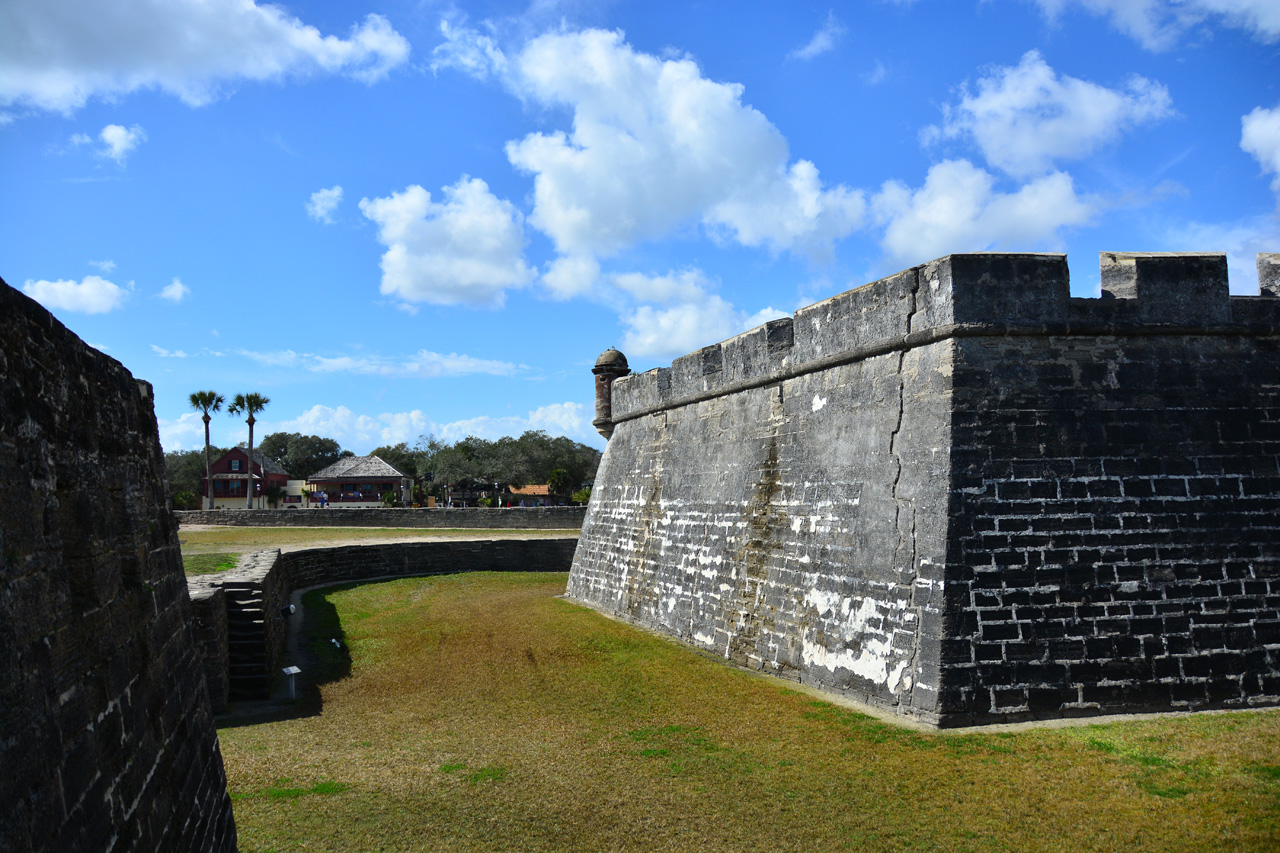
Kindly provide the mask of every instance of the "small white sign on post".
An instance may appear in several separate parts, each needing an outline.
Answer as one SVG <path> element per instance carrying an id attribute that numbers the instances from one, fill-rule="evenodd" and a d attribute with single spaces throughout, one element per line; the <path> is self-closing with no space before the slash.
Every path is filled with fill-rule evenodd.
<path id="1" fill-rule="evenodd" d="M 295 676 L 301 673 L 301 669 L 295 666 L 287 666 L 282 671 L 288 676 L 289 696 L 290 700 L 296 700 L 296 691 Z"/>

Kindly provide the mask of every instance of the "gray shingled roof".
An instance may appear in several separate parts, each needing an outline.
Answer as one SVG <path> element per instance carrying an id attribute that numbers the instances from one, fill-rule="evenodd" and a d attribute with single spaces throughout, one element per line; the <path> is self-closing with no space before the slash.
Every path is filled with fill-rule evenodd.
<path id="1" fill-rule="evenodd" d="M 292 478 L 291 474 L 278 463 L 264 456 L 256 447 L 253 456 L 254 461 L 261 467 L 264 474 L 269 473 L 280 474 Z M 214 479 L 246 479 L 246 472 L 229 472 L 214 475 Z M 219 461 L 231 452 L 230 450 L 214 461 Z M 243 448 L 235 448 L 240 449 L 243 453 Z"/>
<path id="2" fill-rule="evenodd" d="M 343 458 L 310 476 L 309 481 L 352 479 L 371 480 L 394 478 L 399 479 L 407 476 L 376 455 L 360 457 L 349 457 Z"/>

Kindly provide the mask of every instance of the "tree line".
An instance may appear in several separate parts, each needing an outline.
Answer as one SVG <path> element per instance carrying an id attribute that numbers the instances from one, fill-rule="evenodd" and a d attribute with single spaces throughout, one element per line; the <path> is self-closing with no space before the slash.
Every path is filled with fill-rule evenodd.
<path id="1" fill-rule="evenodd" d="M 405 442 L 375 448 L 370 455 L 376 455 L 420 483 L 424 495 L 443 496 L 445 489 L 487 489 L 494 485 L 520 487 L 533 484 L 548 485 L 553 494 L 568 496 L 593 481 L 601 456 L 598 450 L 564 437 L 552 437 L 541 431 L 526 431 L 522 436 L 488 440 L 472 436 L 450 443 L 433 436 L 422 436 L 412 447 Z M 262 456 L 279 464 L 295 479 L 305 479 L 342 458 L 356 455 L 331 438 L 279 431 L 263 437 L 256 449 Z M 207 474 L 204 449 L 166 452 L 165 461 L 172 496 L 184 495 L 181 508 L 199 508 L 201 479 Z M 209 460 L 215 460 L 230 449 L 208 445 Z"/>

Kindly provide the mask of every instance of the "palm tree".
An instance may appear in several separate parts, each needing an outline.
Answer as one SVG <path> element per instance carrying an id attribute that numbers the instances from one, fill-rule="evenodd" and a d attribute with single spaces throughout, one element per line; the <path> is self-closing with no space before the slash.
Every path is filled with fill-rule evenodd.
<path id="1" fill-rule="evenodd" d="M 192 408 L 202 413 L 205 435 L 206 491 L 203 509 L 211 509 L 213 504 L 210 452 L 210 427 L 211 413 L 220 411 L 225 400 L 224 396 L 213 391 L 198 391 L 190 394 L 189 401 Z"/>
<path id="2" fill-rule="evenodd" d="M 572 485 L 571 477 L 566 470 L 561 468 L 556 468 L 551 471 L 549 475 L 547 484 L 549 494 L 553 496 L 558 496 L 563 494 L 568 491 Z"/>
<path id="3" fill-rule="evenodd" d="M 247 414 L 246 422 L 249 427 L 248 452 L 248 483 L 247 508 L 252 510 L 254 493 L 253 484 L 253 427 L 256 420 L 255 415 L 263 410 L 270 403 L 270 399 L 256 393 L 236 394 L 227 410 L 229 414 L 236 415 L 243 413 Z"/>

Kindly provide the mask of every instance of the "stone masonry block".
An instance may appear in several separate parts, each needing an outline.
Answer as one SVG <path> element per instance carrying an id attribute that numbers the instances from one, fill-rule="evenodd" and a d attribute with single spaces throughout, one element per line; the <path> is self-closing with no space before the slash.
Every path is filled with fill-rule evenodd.
<path id="1" fill-rule="evenodd" d="M 1140 319 L 1147 322 L 1178 322 L 1197 323 L 1227 320 L 1229 312 L 1227 264 L 1225 254 L 1101 252 L 1100 258 L 1103 297 L 1137 300 Z"/>

